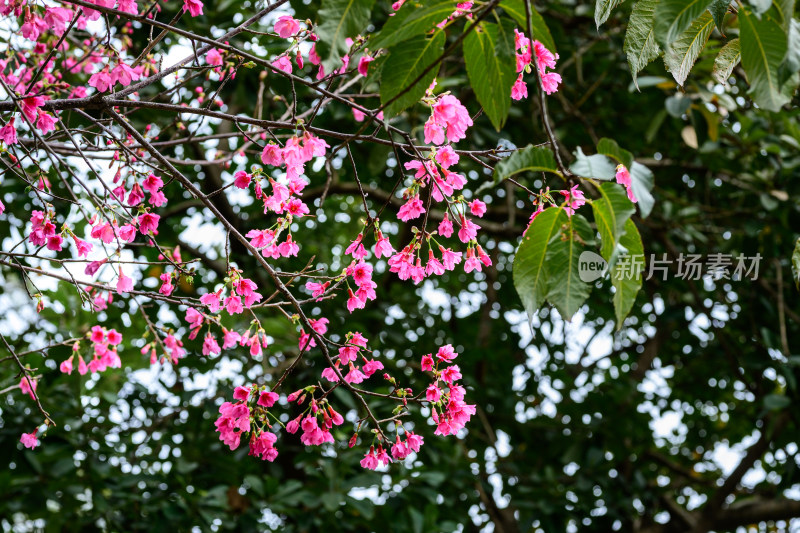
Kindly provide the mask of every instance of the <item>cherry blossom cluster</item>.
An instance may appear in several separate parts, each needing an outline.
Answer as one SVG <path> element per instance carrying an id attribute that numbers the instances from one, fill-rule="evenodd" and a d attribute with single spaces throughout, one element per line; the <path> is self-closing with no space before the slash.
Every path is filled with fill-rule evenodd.
<path id="1" fill-rule="evenodd" d="M 262 295 L 257 291 L 258 285 L 250 279 L 242 277 L 240 270 L 232 269 L 224 281 L 224 285 L 216 291 L 202 295 L 199 301 L 209 309 L 210 316 L 192 307 L 187 308 L 185 319 L 190 328 L 189 339 L 194 339 L 205 324 L 221 324 L 221 317 L 217 314 L 224 310 L 228 315 L 233 316 L 240 314 L 246 309 L 250 309 L 253 305 L 262 300 Z M 221 347 L 211 331 L 206 332 L 202 350 L 203 355 L 208 356 L 219 355 L 223 349 L 229 349 L 237 346 L 248 347 L 251 356 L 260 356 L 269 345 L 268 337 L 257 320 L 252 322 L 250 327 L 242 333 L 222 327 L 223 341 Z"/>
<path id="2" fill-rule="evenodd" d="M 521 100 L 528 97 L 527 85 L 523 80 L 523 75 L 530 72 L 533 67 L 538 68 L 539 74 L 544 92 L 549 95 L 557 91 L 562 79 L 557 72 L 548 72 L 547 69 L 554 69 L 559 56 L 551 52 L 538 40 L 533 40 L 533 48 L 529 38 L 522 33 L 515 29 L 516 69 L 518 73 L 518 77 L 512 88 L 511 97 L 515 100 Z M 536 65 L 532 65 L 534 50 L 536 55 Z"/>
<path id="3" fill-rule="evenodd" d="M 437 426 L 435 434 L 444 436 L 457 433 L 470 419 L 475 412 L 475 405 L 470 405 L 464 402 L 465 394 L 465 389 L 456 383 L 462 376 L 458 365 L 449 365 L 458 356 L 451 345 L 445 345 L 439 349 L 434 358 L 432 354 L 424 355 L 421 361 L 421 369 L 426 372 L 432 372 L 433 380 L 425 392 L 426 400 L 432 404 L 431 416 L 432 420 Z"/>
<path id="4" fill-rule="evenodd" d="M 237 387 L 234 391 L 234 398 L 236 402 L 224 402 L 219 409 L 220 416 L 215 423 L 221 441 L 232 450 L 236 449 L 240 445 L 242 436 L 249 433 L 249 455 L 257 457 L 272 462 L 278 455 L 278 450 L 274 447 L 277 437 L 271 430 L 270 416 L 276 420 L 269 410 L 273 407 L 278 398 L 277 394 L 256 386 L 249 387 Z"/>
<path id="5" fill-rule="evenodd" d="M 339 348 L 338 356 L 333 367 L 326 367 L 321 374 L 328 382 L 339 382 L 339 375 L 344 375 L 344 380 L 349 383 L 360 383 L 368 379 L 376 372 L 384 368 L 382 363 L 374 359 L 369 359 L 361 352 L 363 348 L 366 352 L 368 340 L 359 332 L 349 332 L 346 337 L 345 345 Z"/>
<path id="6" fill-rule="evenodd" d="M 92 347 L 91 358 L 87 364 L 80 353 L 80 342 L 76 341 L 72 346 L 73 354 L 67 359 L 61 362 L 59 368 L 62 373 L 71 374 L 74 368 L 74 360 L 77 354 L 78 373 L 83 376 L 88 372 L 95 373 L 104 371 L 109 368 L 121 368 L 121 360 L 118 353 L 118 347 L 123 339 L 122 334 L 113 329 L 108 329 L 96 324 L 87 335 Z"/>
<path id="7" fill-rule="evenodd" d="M 308 447 L 336 443 L 330 430 L 345 423 L 344 417 L 334 409 L 327 398 L 331 390 L 323 391 L 318 385 L 311 385 L 286 395 L 284 405 L 304 406 L 301 412 L 284 425 L 272 410 L 281 398 L 280 393 L 262 386 L 252 385 L 243 387 L 236 387 L 233 394 L 235 402 L 224 402 L 219 409 L 220 414 L 215 423 L 220 440 L 232 450 L 239 446 L 243 435 L 250 434 L 250 454 L 272 462 L 278 453 L 275 447 L 277 436 L 272 430 L 277 425 L 290 434 L 300 433 L 300 442 Z M 422 370 L 432 374 L 433 380 L 425 391 L 425 402 L 430 405 L 432 422 L 436 425 L 435 435 L 453 435 L 463 428 L 475 412 L 475 406 L 465 403 L 465 389 L 456 383 L 462 377 L 458 365 L 450 364 L 457 356 L 451 344 L 439 348 L 435 356 L 428 354 L 422 358 Z M 413 452 L 419 452 L 424 442 L 423 437 L 406 428 L 400 417 L 395 417 L 395 441 L 392 445 L 379 429 L 373 430 L 373 442 L 361 462 L 362 468 L 373 469 L 387 465 L 393 460 L 403 460 Z M 335 365 L 322 371 L 322 376 L 338 386 L 343 369 L 350 368 L 344 378 L 347 383 L 360 383 L 378 370 L 383 370 L 383 365 L 373 359 L 368 359 L 360 352 L 367 349 L 367 340 L 359 332 L 351 332 L 341 347 Z M 395 379 L 385 373 L 384 378 L 396 387 L 392 394 L 403 401 L 401 411 L 413 393 L 410 389 L 397 388 Z M 349 447 L 355 446 L 364 420 L 357 421 L 356 431 L 348 442 Z M 301 337 L 302 349 L 308 348 L 310 337 Z M 360 356 L 363 363 L 361 368 L 355 364 Z M 319 330 L 324 333 L 326 321 Z"/>
<path id="8" fill-rule="evenodd" d="M 372 470 L 420 451 L 424 439 L 406 419 L 411 405 L 427 405 L 436 436 L 457 435 L 476 411 L 467 401 L 454 348 L 449 344 L 422 358 L 420 377 L 426 387 L 417 394 L 391 376 L 359 330 L 326 338 L 331 322 L 323 316 L 306 317 L 303 304 L 343 296 L 338 302 L 352 314 L 377 299 L 374 273 L 384 260 L 391 274 L 415 284 L 453 271 L 461 264 L 466 274 L 492 266 L 492 260 L 479 243 L 479 219 L 487 214 L 486 204 L 466 191 L 468 180 L 458 169 L 463 152 L 455 146 L 466 138 L 474 118 L 453 92 L 435 93 L 435 80 L 419 103 L 431 111 L 421 130 L 424 147 L 407 138 L 398 205 L 397 221 L 413 224 L 410 241 L 391 243 L 392 233 L 371 215 L 363 192 L 366 222 L 342 253 L 339 272 L 281 272 L 311 295 L 299 302 L 290 283 L 273 276 L 281 301 L 263 297 L 253 272 L 242 271 L 227 250 L 214 289 L 199 295 L 183 289 L 195 273 L 178 246 L 164 247 L 168 198 L 180 198 L 191 186 L 149 150 L 177 132 L 199 133 L 187 127 L 184 111 L 217 108 L 221 117 L 224 104 L 208 86 L 234 80 L 243 59 L 226 39 L 218 39 L 191 58 L 191 69 L 175 71 L 174 86 L 164 84 L 171 103 L 188 93 L 188 101 L 175 105 L 176 120 L 170 126 L 147 125 L 142 132 L 126 128 L 127 118 L 93 122 L 88 128 L 99 140 L 85 158 L 94 180 L 81 200 L 62 208 L 42 166 L 29 176 L 37 208 L 31 211 L 21 244 L 38 249 L 31 255 L 62 265 L 68 260 L 87 263 L 83 271 L 91 282 L 74 282 L 91 311 L 106 311 L 116 298 L 138 305 L 148 325 L 139 352 L 153 364 L 174 365 L 193 355 L 190 341 L 196 340 L 202 357 L 217 357 L 226 349 L 261 357 L 273 341 L 260 322 L 260 310 L 279 309 L 298 333 L 298 362 L 310 352 L 322 362 L 319 381 L 282 396 L 280 392 L 294 365 L 271 388 L 255 384 L 235 388 L 232 402 L 222 403 L 215 425 L 221 441 L 233 451 L 247 438 L 250 455 L 272 462 L 277 456 L 276 439 L 283 430 L 308 447 L 335 443 L 332 430 L 346 421 L 331 405 L 329 393 L 340 386 L 362 400 L 358 415 L 345 413 L 355 426 L 350 448 L 368 433 L 372 439 L 360 465 Z M 10 91 L 14 109 L 0 124 L 1 154 L 20 170 L 30 141 L 65 143 L 72 132 L 52 100 L 89 99 L 95 103 L 125 97 L 126 103 L 172 105 L 142 96 L 138 90 L 158 83 L 163 72 L 148 49 L 144 55 L 133 49 L 133 22 L 123 16 L 141 14 L 143 5 L 135 0 L 88 0 L 94 7 L 0 0 L 0 15 L 16 18 L 21 37 L 30 41 L 24 53 L 0 59 L 0 79 Z M 237 156 L 259 158 L 263 166 L 231 168 L 231 160 L 221 165 L 224 184 L 219 191 L 193 197 L 200 201 L 232 192 L 251 195 L 263 216 L 248 218 L 238 237 L 270 273 L 270 266 L 301 254 L 301 236 L 292 234 L 292 224 L 311 215 L 302 193 L 311 182 L 305 168 L 320 158 L 332 159 L 347 142 L 332 149 L 324 138 L 338 142 L 343 137 L 310 125 L 326 100 L 303 114 L 296 96 L 279 127 L 245 130 L 237 119 L 232 120 L 247 143 L 235 149 Z M 332 73 L 325 73 L 313 24 L 279 12 L 271 24 L 272 32 L 256 32 L 282 44 L 278 53 L 263 59 L 262 79 L 268 75 L 309 83 L 312 93 L 337 77 L 369 77 L 371 64 L 384 51 L 367 49 L 371 38 L 353 34 L 345 43 L 347 50 Z M 121 333 L 98 324 L 72 344 L 73 355 L 59 364 L 61 373 L 83 375 L 120 367 Z M 557 90 L 562 78 L 552 70 L 559 57 L 517 31 L 516 40 L 518 78 L 511 93 L 515 101 L 528 95 L 522 76 L 536 66 L 548 95 Z M 152 322 L 141 303 L 149 297 L 181 311 L 182 323 L 175 329 Z M 396 405 L 390 418 L 377 419 L 359 387 L 388 388 L 389 393 L 368 392 Z M 381 108 L 371 111 L 346 97 L 356 122 L 379 120 L 387 131 L 398 122 L 386 121 Z M 443 29 L 458 18 L 474 19 L 473 2 L 454 2 L 453 12 L 435 26 Z M 562 193 L 569 216 L 586 201 L 577 185 Z M 36 400 L 37 378 L 25 374 L 17 385 L 22 393 Z M 152 249 L 158 261 L 123 260 L 123 252 Z M 204 14 L 201 0 L 183 0 L 182 11 L 193 17 Z M 19 440 L 30 449 L 39 444 L 39 427 Z M 628 170 L 621 166 L 616 175 L 633 200 Z M 285 425 L 275 413 L 281 407 L 298 410 Z M 538 212 L 554 201 L 548 190 L 540 195 Z M 126 108 L 115 101 L 103 111 L 107 117 Z M 74 28 L 83 32 L 80 39 L 60 39 Z M 146 17 L 157 18 L 161 8 L 157 3 Z M 114 31 L 102 26 L 119 16 Z M 64 185 L 79 187 L 57 172 Z M 39 312 L 45 307 L 43 297 L 37 294 Z M 192 90 L 193 71 L 201 71 Z M 383 432 L 393 423 L 392 439 Z M 406 0 L 391 5 L 396 12 Z"/>

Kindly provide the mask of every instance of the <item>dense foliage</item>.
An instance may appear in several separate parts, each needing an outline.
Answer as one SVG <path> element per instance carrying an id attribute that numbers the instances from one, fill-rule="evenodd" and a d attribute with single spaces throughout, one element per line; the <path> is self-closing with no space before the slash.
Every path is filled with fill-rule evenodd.
<path id="1" fill-rule="evenodd" d="M 778 531 L 800 512 L 797 331 L 800 251 L 795 252 L 800 154 L 797 97 L 800 37 L 794 2 L 662 0 L 531 3 L 520 0 L 478 2 L 339 0 L 252 2 L 0 1 L 3 56 L 0 147 L 0 335 L 0 452 L 10 462 L 0 473 L 0 525 L 14 530 L 378 530 L 444 531 L 492 528 L 496 531 L 726 531 L 750 525 Z M 582 270 L 586 250 L 611 267 L 592 279 Z M 430 267 L 428 249 L 446 264 L 442 249 L 464 254 L 459 265 Z M 356 331 L 369 340 L 354 368 L 339 350 L 363 345 Z M 423 272 L 401 252 L 419 242 Z M 249 404 L 241 432 L 228 412 Z M 757 260 L 758 271 L 736 271 L 738 258 Z M 415 453 L 408 449 L 410 434 L 425 438 Z M 616 275 L 639 259 L 644 269 Z M 378 467 L 378 449 L 395 461 Z M 392 249 L 377 254 L 376 239 Z"/>

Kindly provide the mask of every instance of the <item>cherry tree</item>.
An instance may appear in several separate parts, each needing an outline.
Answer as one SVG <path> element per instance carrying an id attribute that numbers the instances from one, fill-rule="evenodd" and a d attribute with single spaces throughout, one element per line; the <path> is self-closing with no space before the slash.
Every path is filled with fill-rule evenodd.
<path id="1" fill-rule="evenodd" d="M 492 219 L 490 190 L 501 188 L 528 213 L 513 266 L 514 286 L 531 318 L 546 302 L 568 320 L 588 302 L 592 285 L 580 276 L 580 254 L 595 251 L 608 265 L 613 291 L 592 298 L 611 302 L 620 328 L 642 288 L 642 272 L 630 266 L 643 260 L 646 246 L 632 217 L 647 218 L 654 205 L 652 170 L 614 140 L 602 137 L 590 155 L 559 141 L 548 108 L 566 80 L 557 71 L 560 58 L 545 19 L 528 0 L 396 2 L 390 6 L 368 0 L 324 0 L 313 18 L 302 20 L 289 0 L 276 0 L 245 9 L 225 26 L 194 30 L 214 6 L 199 1 L 73 0 L 49 1 L 5 0 L 0 6 L 9 51 L 0 63 L 3 182 L 14 183 L 13 196 L 0 199 L 0 224 L 4 225 L 0 268 L 21 274 L 30 301 L 39 314 L 53 306 L 41 280 L 69 287 L 97 320 L 34 351 L 18 351 L 1 331 L 16 395 L 28 395 L 38 411 L 18 438 L 27 449 L 42 446 L 60 429 L 36 387 L 53 372 L 100 375 L 138 357 L 154 367 L 178 368 L 185 358 L 204 357 L 214 366 L 229 351 L 248 353 L 255 368 L 269 358 L 282 371 L 228 391 L 215 423 L 207 428 L 232 450 L 245 446 L 257 458 L 274 462 L 284 439 L 298 439 L 305 446 L 344 445 L 360 448 L 363 468 L 374 470 L 417 453 L 428 438 L 456 438 L 476 414 L 454 345 L 420 338 L 418 351 L 398 369 L 387 361 L 379 333 L 346 325 L 375 303 L 379 279 L 393 275 L 410 287 L 445 276 L 473 276 L 493 267 L 494 235 L 514 230 Z M 661 55 L 676 83 L 682 86 L 714 29 L 724 35 L 726 15 L 736 12 L 739 37 L 729 38 L 715 57 L 713 77 L 724 83 L 736 68 L 744 68 L 757 106 L 776 111 L 788 103 L 798 81 L 797 32 L 792 10 L 734 3 L 641 0 L 633 6 L 624 46 L 634 85 L 642 68 Z M 322 263 L 305 248 L 309 233 L 324 234 L 338 209 L 327 197 L 335 188 L 362 206 L 357 230 Z M 516 114 L 541 122 L 542 137 L 491 145 L 471 136 L 483 114 L 497 132 Z M 393 182 L 377 192 L 359 172 L 357 156 L 364 145 L 389 150 L 384 170 Z M 205 253 L 180 238 L 188 209 L 223 240 L 219 253 Z M 25 356 L 56 346 L 70 346 L 73 353 L 52 370 L 30 367 Z M 296 352 L 276 351 L 268 323 L 278 322 L 296 341 Z M 112 307 L 142 316 L 146 328 L 137 331 L 106 319 Z M 597 1 L 595 22 L 603 25 L 618 3 Z M 320 314 L 318 302 L 334 301 L 342 320 Z M 456 89 L 467 81 L 477 104 L 468 108 Z M 316 368 L 314 380 L 298 380 L 297 370 L 305 364 Z M 258 87 L 256 94 L 230 91 L 245 82 Z M 324 116 L 337 117 L 337 129 L 317 126 Z M 25 204 L 24 218 L 1 202 Z M 337 444 L 334 429 L 345 428 L 350 437 Z M 356 408 L 337 403 L 343 389 Z M 342 171 L 353 177 L 349 185 L 337 182 Z M 464 59 L 457 69 L 447 65 L 452 58 Z M 427 117 L 418 123 L 412 109 Z"/>

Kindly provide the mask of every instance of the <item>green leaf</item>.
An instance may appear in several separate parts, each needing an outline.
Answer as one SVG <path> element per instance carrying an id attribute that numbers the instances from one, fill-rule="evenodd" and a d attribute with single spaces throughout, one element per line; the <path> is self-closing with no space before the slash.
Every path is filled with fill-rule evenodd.
<path id="1" fill-rule="evenodd" d="M 723 27 L 724 17 L 730 6 L 731 0 L 713 0 L 708 9 L 711 14 L 717 29 L 724 35 Z"/>
<path id="2" fill-rule="evenodd" d="M 667 68 L 679 85 L 683 85 L 691 69 L 703 48 L 714 26 L 712 16 L 707 11 L 693 22 L 689 28 L 674 41 L 670 49 L 665 52 L 664 59 Z"/>
<path id="3" fill-rule="evenodd" d="M 560 235 L 555 238 L 546 251 L 545 262 L 547 289 L 546 299 L 556 308 L 564 319 L 570 320 L 588 297 L 592 287 L 580 279 L 579 260 L 581 253 L 587 249 L 584 243 L 591 239 L 592 230 L 585 218 L 580 215 L 575 214 L 567 220 Z"/>
<path id="4" fill-rule="evenodd" d="M 561 226 L 567 222 L 568 217 L 562 208 L 551 207 L 546 209 L 535 218 L 523 236 L 513 262 L 513 278 L 515 288 L 530 318 L 539 309 L 545 300 L 547 292 L 547 276 L 545 270 L 545 258 L 553 240 L 557 240 Z"/>
<path id="5" fill-rule="evenodd" d="M 764 15 L 759 19 L 747 9 L 743 8 L 739 12 L 742 65 L 747 75 L 751 88 L 749 92 L 758 106 L 771 111 L 778 111 L 785 104 L 789 102 L 790 98 L 781 93 L 778 77 L 778 69 L 787 51 L 787 36 L 783 29 L 771 16 Z"/>
<path id="6" fill-rule="evenodd" d="M 794 73 L 800 71 L 800 21 L 793 19 L 790 22 L 787 37 L 787 52 L 783 62 L 783 65 L 789 73 Z"/>
<path id="7" fill-rule="evenodd" d="M 615 140 L 607 138 L 602 138 L 598 141 L 597 148 L 598 153 L 606 155 L 617 161 L 618 163 L 622 164 L 629 169 L 633 162 L 633 156 L 630 152 L 619 147 L 618 143 Z"/>
<path id="8" fill-rule="evenodd" d="M 636 83 L 637 75 L 648 64 L 659 55 L 660 49 L 655 40 L 655 35 L 653 25 L 654 10 L 659 0 L 640 0 L 634 5 L 625 37 L 624 46 L 634 83 Z"/>
<path id="9" fill-rule="evenodd" d="M 470 82 L 478 100 L 494 126 L 499 131 L 506 122 L 511 102 L 511 89 L 516 79 L 514 37 L 512 23 L 504 20 L 505 24 L 482 23 L 465 38 L 463 46 L 466 67 Z"/>
<path id="10" fill-rule="evenodd" d="M 556 46 L 548 27 L 545 22 L 543 17 L 534 9 L 531 10 L 531 19 L 533 30 L 533 39 L 540 41 L 549 51 L 556 53 Z M 503 9 L 518 23 L 523 33 L 527 34 L 527 21 L 524 0 L 502 0 L 499 5 Z"/>
<path id="11" fill-rule="evenodd" d="M 712 0 L 661 0 L 655 8 L 654 21 L 655 36 L 658 43 L 667 50 L 672 45 L 709 6 Z"/>
<path id="12" fill-rule="evenodd" d="M 374 518 L 375 510 L 375 505 L 368 499 L 359 500 L 350 496 L 346 496 L 346 501 L 348 506 L 354 509 L 357 514 L 363 516 L 366 520 L 371 520 Z"/>
<path id="13" fill-rule="evenodd" d="M 791 21 L 795 20 L 793 17 L 795 5 L 795 0 L 772 0 L 777 10 L 773 11 L 779 16 L 779 23 L 784 29 L 788 31 L 790 26 Z"/>
<path id="14" fill-rule="evenodd" d="M 595 21 L 598 29 L 609 17 L 614 8 L 615 8 L 620 4 L 622 0 L 596 0 L 595 11 Z"/>
<path id="15" fill-rule="evenodd" d="M 615 183 L 602 183 L 599 188 L 601 198 L 594 200 L 592 204 L 596 225 L 600 234 L 601 242 L 601 256 L 612 266 L 614 257 L 620 237 L 624 234 L 626 221 L 636 212 L 634 204 L 628 199 L 627 194 L 623 187 Z"/>
<path id="16" fill-rule="evenodd" d="M 445 40 L 444 32 L 439 30 L 432 37 L 428 38 L 421 36 L 408 40 L 389 49 L 390 54 L 383 67 L 380 91 L 381 101 L 384 105 L 398 95 L 418 78 L 427 67 L 439 59 L 443 51 Z M 403 94 L 385 109 L 385 116 L 389 118 L 398 114 L 420 100 L 436 75 L 437 69 L 433 68 L 408 91 Z"/>
<path id="17" fill-rule="evenodd" d="M 800 290 L 800 239 L 798 239 L 795 246 L 791 259 L 792 271 L 795 284 L 797 289 Z"/>
<path id="18" fill-rule="evenodd" d="M 386 48 L 407 40 L 418 35 L 424 34 L 435 28 L 436 24 L 440 23 L 453 13 L 454 7 L 452 0 L 442 0 L 435 2 L 427 3 L 416 8 L 410 3 L 391 17 L 386 22 L 380 32 L 371 38 L 369 43 L 370 49 Z"/>
<path id="19" fill-rule="evenodd" d="M 495 167 L 493 176 L 495 184 L 499 182 L 522 172 L 550 172 L 559 175 L 561 175 L 557 168 L 556 162 L 552 152 L 548 147 L 542 146 L 535 146 L 529 145 L 497 163 Z"/>
<path id="20" fill-rule="evenodd" d="M 737 38 L 728 42 L 720 51 L 715 60 L 712 75 L 713 78 L 720 83 L 726 84 L 735 66 L 740 62 L 741 58 L 740 40 Z"/>
<path id="21" fill-rule="evenodd" d="M 323 0 L 318 16 L 319 24 L 315 31 L 319 39 L 316 43 L 316 48 L 326 72 L 330 73 L 341 66 L 341 57 L 349 51 L 345 41 L 348 37 L 354 38 L 365 29 L 369 22 L 371 10 L 376 0 Z"/>
<path id="22" fill-rule="evenodd" d="M 655 201 L 651 192 L 654 186 L 654 176 L 651 170 L 642 163 L 634 162 L 629 170 L 633 192 L 640 210 L 640 214 L 642 218 L 646 218 L 650 213 L 654 205 Z"/>
<path id="23" fill-rule="evenodd" d="M 340 494 L 335 492 L 326 492 L 320 498 L 326 510 L 330 512 L 335 512 L 339 508 L 342 499 Z"/>
<path id="24" fill-rule="evenodd" d="M 782 394 L 769 394 L 764 397 L 764 405 L 765 409 L 775 411 L 783 409 L 791 405 L 792 402 L 790 398 Z"/>
<path id="25" fill-rule="evenodd" d="M 625 232 L 621 237 L 619 243 L 628 253 L 620 256 L 612 268 L 611 273 L 612 284 L 616 290 L 613 299 L 618 331 L 620 329 L 625 318 L 631 310 L 642 284 L 642 270 L 644 266 L 644 250 L 640 235 L 636 226 L 632 220 L 628 219 L 625 223 Z"/>
<path id="26" fill-rule="evenodd" d="M 576 161 L 570 166 L 570 170 L 574 173 L 582 177 L 593 178 L 606 181 L 615 179 L 616 171 L 616 167 L 604 154 L 594 154 L 587 157 L 579 146 L 576 152 Z"/>
<path id="27" fill-rule="evenodd" d="M 652 118 L 645 134 L 645 138 L 646 142 L 651 143 L 654 139 L 660 128 L 666 118 L 668 114 L 667 109 L 660 109 Z"/>
<path id="28" fill-rule="evenodd" d="M 687 112 L 690 107 L 692 102 L 691 98 L 685 96 L 679 93 L 675 93 L 667 98 L 665 101 L 665 107 L 667 112 L 674 118 L 681 118 L 683 114 Z"/>

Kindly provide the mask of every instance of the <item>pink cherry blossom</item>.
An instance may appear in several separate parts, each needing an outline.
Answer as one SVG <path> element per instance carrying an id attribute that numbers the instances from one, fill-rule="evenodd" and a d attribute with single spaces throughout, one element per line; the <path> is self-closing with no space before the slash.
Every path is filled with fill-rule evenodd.
<path id="1" fill-rule="evenodd" d="M 365 469 L 374 470 L 378 467 L 378 461 L 375 452 L 374 447 L 370 447 L 370 451 L 366 453 L 364 458 L 360 461 L 360 465 Z"/>
<path id="2" fill-rule="evenodd" d="M 16 130 L 14 125 L 15 121 L 15 117 L 11 117 L 11 118 L 0 130 L 0 138 L 7 146 L 15 144 L 18 142 L 17 137 Z"/>
<path id="3" fill-rule="evenodd" d="M 61 251 L 63 244 L 63 237 L 60 235 L 52 235 L 47 238 L 47 249 L 54 251 Z"/>
<path id="4" fill-rule="evenodd" d="M 277 436 L 273 433 L 268 431 L 260 431 L 254 435 L 250 442 L 249 451 L 249 455 L 258 457 L 271 462 L 278 456 L 278 452 L 274 445 L 277 440 Z"/>
<path id="5" fill-rule="evenodd" d="M 408 200 L 398 211 L 398 218 L 405 222 L 419 217 L 426 211 L 418 194 Z"/>
<path id="6" fill-rule="evenodd" d="M 98 92 L 105 92 L 112 87 L 114 83 L 112 78 L 107 69 L 104 69 L 92 75 L 88 81 L 88 85 L 96 88 Z"/>
<path id="7" fill-rule="evenodd" d="M 224 303 L 226 310 L 230 315 L 239 314 L 243 312 L 243 307 L 242 302 L 240 297 L 235 295 L 231 295 L 226 298 Z"/>
<path id="8" fill-rule="evenodd" d="M 110 72 L 111 80 L 111 84 L 119 83 L 124 86 L 130 85 L 133 81 L 137 81 L 140 77 L 139 70 L 133 68 L 122 62 L 121 62 Z"/>
<path id="9" fill-rule="evenodd" d="M 35 396 L 34 393 L 37 389 L 38 383 L 36 379 L 32 379 L 25 375 L 20 379 L 19 386 L 21 392 L 28 395 L 35 400 Z"/>
<path id="10" fill-rule="evenodd" d="M 566 203 L 564 210 L 568 216 L 572 216 L 578 208 L 585 204 L 585 197 L 582 191 L 578 190 L 578 184 L 572 186 L 569 190 L 558 191 L 565 197 Z"/>
<path id="11" fill-rule="evenodd" d="M 21 435 L 20 442 L 27 448 L 33 449 L 40 444 L 37 438 L 37 430 L 33 431 L 35 432 L 29 433 L 24 433 Z"/>
<path id="12" fill-rule="evenodd" d="M 520 75 L 512 87 L 511 98 L 517 101 L 527 98 L 528 94 L 527 86 L 522 77 L 522 73 Z"/>
<path id="13" fill-rule="evenodd" d="M 188 11 L 192 17 L 196 17 L 203 14 L 203 8 L 204 6 L 202 0 L 184 0 L 183 10 L 184 12 Z"/>
<path id="14" fill-rule="evenodd" d="M 444 217 L 440 223 L 437 230 L 440 235 L 444 237 L 449 237 L 452 235 L 454 228 L 447 212 Z"/>
<path id="15" fill-rule="evenodd" d="M 271 391 L 264 391 L 259 394 L 257 403 L 258 405 L 269 408 L 273 406 L 278 400 L 280 396 L 276 393 Z"/>
<path id="16" fill-rule="evenodd" d="M 463 243 L 467 243 L 476 239 L 478 229 L 481 227 L 474 223 L 462 215 L 461 218 L 461 228 L 459 229 L 458 236 Z"/>
<path id="17" fill-rule="evenodd" d="M 243 171 L 237 171 L 234 175 L 234 186 L 241 189 L 247 189 L 251 181 L 251 176 L 247 172 Z"/>
<path id="18" fill-rule="evenodd" d="M 127 293 L 133 290 L 133 281 L 130 277 L 126 276 L 124 272 L 120 269 L 119 275 L 117 283 L 116 288 L 118 294 L 122 294 Z"/>
<path id="19" fill-rule="evenodd" d="M 389 257 L 395 252 L 388 238 L 379 233 L 379 236 L 376 242 L 375 246 L 374 251 L 376 258 Z"/>
<path id="20" fill-rule="evenodd" d="M 368 69 L 369 63 L 375 60 L 375 58 L 367 55 L 363 55 L 359 60 L 357 69 L 360 75 L 366 77 L 368 73 Z"/>
<path id="21" fill-rule="evenodd" d="M 44 134 L 55 130 L 55 126 L 56 120 L 54 116 L 50 114 L 40 110 L 36 124 L 36 128 Z"/>
<path id="22" fill-rule="evenodd" d="M 211 333 L 207 333 L 204 339 L 202 350 L 203 355 L 209 356 L 212 355 L 217 355 L 221 353 L 221 349 L 215 338 Z"/>
<path id="23" fill-rule="evenodd" d="M 435 384 L 431 384 L 426 390 L 426 400 L 430 402 L 434 403 L 439 401 L 441 396 L 441 391 Z"/>
<path id="24" fill-rule="evenodd" d="M 290 16 L 286 15 L 280 17 L 276 22 L 274 26 L 274 31 L 282 38 L 289 38 L 295 36 L 300 30 L 299 22 Z"/>
<path id="25" fill-rule="evenodd" d="M 435 156 L 436 160 L 442 167 L 446 169 L 458 163 L 459 161 L 459 156 L 452 147 L 451 145 L 447 145 L 437 151 Z"/>
<path id="26" fill-rule="evenodd" d="M 151 232 L 156 232 L 158 227 L 159 223 L 160 216 L 149 212 L 146 212 L 138 217 L 139 230 L 142 234 L 146 235 Z"/>
<path id="27" fill-rule="evenodd" d="M 206 54 L 205 58 L 208 65 L 221 66 L 223 63 L 223 57 L 220 50 L 216 48 L 211 48 Z"/>
<path id="28" fill-rule="evenodd" d="M 480 200 L 476 199 L 469 203 L 470 212 L 475 216 L 482 217 L 485 213 L 487 208 L 485 203 Z"/>
<path id="29" fill-rule="evenodd" d="M 71 356 L 60 364 L 59 368 L 62 373 L 67 373 L 65 374 L 71 375 L 71 374 L 73 370 L 73 356 Z"/>
<path id="30" fill-rule="evenodd" d="M 271 63 L 277 69 L 287 73 L 291 74 L 293 69 L 291 61 L 286 55 L 280 57 Z"/>
<path id="31" fill-rule="evenodd" d="M 630 174 L 628 170 L 624 165 L 621 164 L 616 167 L 616 181 L 625 187 L 628 197 L 631 202 L 636 203 L 637 200 L 633 192 L 632 185 L 632 180 Z"/>
<path id="32" fill-rule="evenodd" d="M 272 143 L 268 143 L 264 148 L 261 157 L 262 163 L 274 166 L 279 166 L 283 164 L 284 160 L 283 153 L 281 147 L 277 145 Z"/>
<path id="33" fill-rule="evenodd" d="M 552 72 L 541 75 L 542 85 L 546 94 L 551 94 L 558 91 L 558 87 L 562 80 L 561 76 L 558 73 Z"/>

